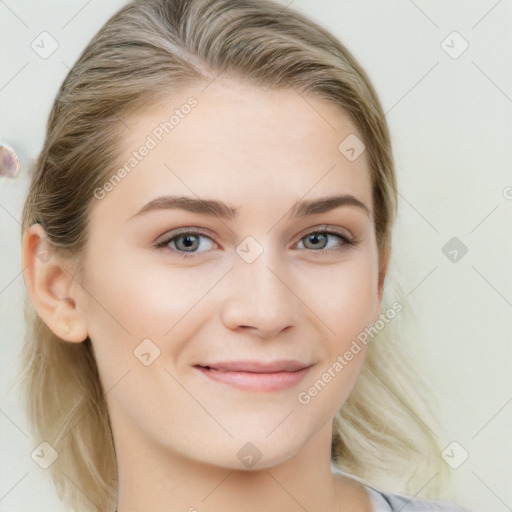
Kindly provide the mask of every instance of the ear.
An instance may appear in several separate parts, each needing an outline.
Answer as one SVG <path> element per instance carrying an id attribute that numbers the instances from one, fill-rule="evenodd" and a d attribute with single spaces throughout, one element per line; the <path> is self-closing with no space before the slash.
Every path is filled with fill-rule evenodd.
<path id="1" fill-rule="evenodd" d="M 84 341 L 88 335 L 85 322 L 77 310 L 75 296 L 79 286 L 72 275 L 65 261 L 48 242 L 44 228 L 36 222 L 24 234 L 22 240 L 22 254 L 23 276 L 31 301 L 40 317 L 51 330 L 60 338 L 65 341 L 78 343 Z"/>

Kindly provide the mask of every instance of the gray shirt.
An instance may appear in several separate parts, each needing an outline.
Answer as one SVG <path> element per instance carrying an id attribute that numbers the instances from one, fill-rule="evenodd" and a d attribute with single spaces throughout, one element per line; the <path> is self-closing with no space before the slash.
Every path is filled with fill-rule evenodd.
<path id="1" fill-rule="evenodd" d="M 452 502 L 435 500 L 426 500 L 404 495 L 381 491 L 369 485 L 361 479 L 355 476 L 342 471 L 334 465 L 331 460 L 331 470 L 335 473 L 341 474 L 361 483 L 368 492 L 373 509 L 373 512 L 474 512 Z"/>
<path id="2" fill-rule="evenodd" d="M 364 485 L 369 494 L 374 512 L 465 512 L 472 512 L 458 505 L 447 501 L 426 500 L 390 493 L 380 491 L 366 485 Z"/>

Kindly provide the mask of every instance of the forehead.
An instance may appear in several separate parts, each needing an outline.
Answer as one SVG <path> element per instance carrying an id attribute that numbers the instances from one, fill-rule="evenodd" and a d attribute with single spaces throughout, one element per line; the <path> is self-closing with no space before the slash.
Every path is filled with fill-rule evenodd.
<path id="1" fill-rule="evenodd" d="M 124 167 L 128 174 L 110 195 L 125 198 L 135 208 L 163 193 L 181 194 L 224 199 L 242 206 L 258 199 L 262 205 L 274 201 L 294 201 L 306 195 L 310 198 L 338 192 L 354 194 L 371 208 L 371 183 L 365 151 L 356 160 L 349 159 L 343 151 L 347 137 L 362 137 L 346 114 L 336 105 L 315 95 L 300 94 L 293 89 L 270 90 L 220 77 L 208 86 L 189 87 L 169 93 L 168 97 L 125 120 L 128 128 L 122 132 L 119 168 Z"/>

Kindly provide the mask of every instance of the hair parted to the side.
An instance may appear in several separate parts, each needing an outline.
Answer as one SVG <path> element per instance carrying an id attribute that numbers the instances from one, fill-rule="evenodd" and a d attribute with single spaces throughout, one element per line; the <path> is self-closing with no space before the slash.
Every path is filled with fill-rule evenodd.
<path id="1" fill-rule="evenodd" d="M 270 0 L 134 0 L 113 16 L 91 40 L 65 79 L 57 95 L 49 117 L 45 142 L 33 169 L 31 184 L 23 211 L 22 226 L 24 230 L 39 222 L 45 229 L 48 242 L 74 263 L 79 276 L 80 256 L 87 242 L 88 215 L 95 202 L 94 190 L 103 185 L 118 168 L 123 118 L 150 106 L 178 88 L 210 82 L 220 73 L 267 89 L 294 88 L 299 94 L 314 94 L 331 102 L 347 113 L 364 139 L 371 174 L 375 229 L 380 257 L 391 250 L 391 231 L 397 208 L 397 192 L 390 138 L 382 107 L 366 74 L 346 48 L 325 29 L 298 12 Z M 38 316 L 27 297 L 26 310 L 27 333 L 22 356 L 22 384 L 28 412 L 37 437 L 52 444 L 60 455 L 50 469 L 60 498 L 73 510 L 110 512 L 117 504 L 117 466 L 106 404 L 90 342 L 68 343 L 57 337 Z M 371 340 L 361 375 L 354 390 L 335 418 L 332 450 L 334 463 L 341 469 L 377 485 L 393 474 L 403 482 L 406 473 L 410 485 L 399 489 L 418 491 L 413 484 L 423 468 L 440 472 L 439 453 L 434 436 L 424 421 L 430 421 L 422 400 L 415 390 L 417 383 L 394 337 L 400 321 L 397 317 Z M 398 300 L 407 308 L 403 295 L 385 288 L 382 311 Z"/>

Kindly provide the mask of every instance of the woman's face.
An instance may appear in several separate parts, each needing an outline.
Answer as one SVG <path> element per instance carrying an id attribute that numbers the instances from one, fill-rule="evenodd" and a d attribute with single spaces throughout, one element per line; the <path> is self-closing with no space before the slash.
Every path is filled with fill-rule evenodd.
<path id="1" fill-rule="evenodd" d="M 230 468 L 261 467 L 273 466 L 299 452 L 331 421 L 355 384 L 364 359 L 364 344 L 353 347 L 358 334 L 380 317 L 378 258 L 373 221 L 371 185 L 366 154 L 357 144 L 355 128 L 337 107 L 315 96 L 301 96 L 293 90 L 268 91 L 219 78 L 204 90 L 192 88 L 171 94 L 168 101 L 124 121 L 122 171 L 98 192 L 91 214 L 80 292 L 76 305 L 91 338 L 106 396 L 118 452 L 156 450 Z"/>

